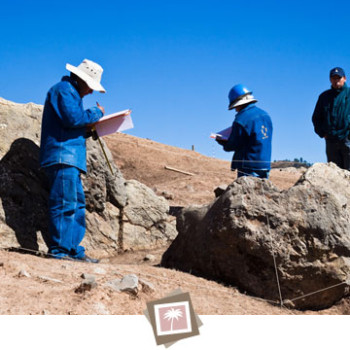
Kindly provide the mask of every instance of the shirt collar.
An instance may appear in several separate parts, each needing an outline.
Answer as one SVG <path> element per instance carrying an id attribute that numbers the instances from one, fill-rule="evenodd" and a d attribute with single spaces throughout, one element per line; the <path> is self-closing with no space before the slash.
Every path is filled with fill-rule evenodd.
<path id="1" fill-rule="evenodd" d="M 241 110 L 236 114 L 238 114 L 242 112 L 252 108 L 254 107 L 256 102 L 252 102 L 254 103 L 251 103 L 247 105 Z"/>
<path id="2" fill-rule="evenodd" d="M 66 81 L 72 84 L 77 91 L 79 92 L 78 88 L 78 84 L 76 80 L 73 79 L 69 76 L 63 76 L 61 80 L 62 81 Z"/>

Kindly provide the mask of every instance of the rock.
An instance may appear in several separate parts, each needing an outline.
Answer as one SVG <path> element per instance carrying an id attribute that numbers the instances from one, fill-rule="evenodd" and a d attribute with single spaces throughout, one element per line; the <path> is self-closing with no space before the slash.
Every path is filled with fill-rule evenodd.
<path id="1" fill-rule="evenodd" d="M 40 129 L 43 107 L 43 106 L 32 103 L 22 104 L 11 102 L 0 97 L 0 126 L 0 160 L 10 149 L 11 145 L 20 135 L 22 138 L 31 139 L 38 147 L 40 143 Z"/>
<path id="2" fill-rule="evenodd" d="M 88 138 L 87 145 L 87 174 L 84 183 L 84 188 L 86 196 L 86 205 L 88 210 L 100 213 L 104 211 L 106 202 L 110 202 L 119 209 L 125 206 L 127 201 L 125 186 L 125 181 L 119 169 L 115 165 L 111 153 L 102 138 L 101 142 L 112 167 L 113 175 L 112 175 L 104 157 L 103 152 L 98 142 Z"/>
<path id="3" fill-rule="evenodd" d="M 96 279 L 94 275 L 86 273 L 83 273 L 81 276 L 81 278 L 85 279 L 87 281 L 91 282 L 95 282 L 95 278 Z"/>
<path id="4" fill-rule="evenodd" d="M 88 291 L 91 291 L 92 289 L 97 287 L 97 283 L 95 282 L 95 278 L 91 279 L 89 279 L 84 281 L 75 289 L 75 293 L 84 293 Z"/>
<path id="5" fill-rule="evenodd" d="M 152 190 L 134 180 L 126 181 L 114 163 L 111 153 L 105 143 L 101 140 L 111 164 L 113 171 L 112 175 L 106 162 L 98 142 L 87 139 L 87 164 L 88 172 L 86 176 L 82 176 L 86 200 L 86 234 L 82 243 L 93 255 L 101 257 L 109 256 L 125 249 L 151 249 L 167 244 L 174 239 L 177 233 L 174 225 L 168 217 L 169 206 L 164 198 L 156 196 Z M 41 120 L 43 107 L 35 104 L 17 104 L 0 98 L 0 158 L 0 248 L 15 248 L 20 247 L 35 251 L 47 251 L 47 243 L 49 242 L 47 213 L 48 187 L 45 174 L 39 168 L 39 151 Z"/>
<path id="6" fill-rule="evenodd" d="M 150 247 L 158 247 L 173 240 L 177 234 L 175 227 L 169 221 L 168 216 L 169 206 L 164 198 L 156 196 L 152 190 L 146 186 L 134 180 L 126 181 L 127 204 L 124 208 L 123 213 L 123 234 L 120 243 L 123 250 L 134 249 L 149 249 Z"/>
<path id="7" fill-rule="evenodd" d="M 332 164 L 314 164 L 292 188 L 281 192 L 269 181 L 250 177 L 242 177 L 233 182 L 221 196 L 207 206 L 184 208 L 177 217 L 178 236 L 162 257 L 161 266 L 188 271 L 201 276 L 234 285 L 254 295 L 271 300 L 279 301 L 279 294 L 274 263 L 275 258 L 282 297 L 297 308 L 319 309 L 329 307 L 350 293 L 347 278 L 350 272 L 350 172 L 340 169 Z M 322 292 L 317 291 L 340 284 Z M 315 292 L 316 293 L 304 298 L 299 297 Z"/>
<path id="8" fill-rule="evenodd" d="M 94 272 L 98 274 L 106 274 L 106 270 L 102 268 L 98 267 L 94 269 Z"/>
<path id="9" fill-rule="evenodd" d="M 99 315 L 109 315 L 110 313 L 106 306 L 102 303 L 98 302 L 99 303 L 94 304 L 94 308 L 95 312 Z"/>
<path id="10" fill-rule="evenodd" d="M 223 184 L 221 185 L 220 185 L 214 190 L 215 196 L 216 198 L 220 196 L 224 193 L 227 188 L 227 185 Z"/>
<path id="11" fill-rule="evenodd" d="M 181 206 L 170 206 L 169 209 L 169 215 L 174 216 L 172 217 L 177 217 L 177 216 L 181 211 L 184 208 Z"/>
<path id="12" fill-rule="evenodd" d="M 156 196 L 151 189 L 135 180 L 128 180 L 126 183 L 126 191 L 128 200 L 128 204 L 124 209 L 124 214 L 128 222 L 134 225 L 141 226 L 149 229 L 159 222 L 163 222 L 167 220 L 167 215 L 169 208 L 167 202 L 164 198 Z"/>
<path id="13" fill-rule="evenodd" d="M 96 280 L 94 275 L 86 273 L 84 273 L 80 276 L 85 280 L 79 285 L 79 287 L 75 289 L 75 293 L 85 293 L 85 292 L 97 287 L 97 285 Z"/>
<path id="14" fill-rule="evenodd" d="M 139 282 L 142 287 L 142 291 L 147 294 L 150 294 L 155 292 L 155 288 L 153 284 L 152 283 L 142 279 L 139 279 Z"/>
<path id="15" fill-rule="evenodd" d="M 46 179 L 44 175 L 39 169 L 38 156 L 39 158 L 39 148 L 34 142 L 28 139 L 18 138 L 10 146 L 8 152 L 0 161 L 0 199 L 1 197 L 0 210 L 1 235 L 0 246 L 3 248 L 20 247 L 36 251 L 39 249 L 44 250 L 45 246 L 44 240 L 47 240 L 47 231 L 48 223 L 46 214 L 48 195 Z"/>
<path id="16" fill-rule="evenodd" d="M 186 185 L 185 188 L 187 191 L 188 192 L 192 193 L 196 191 L 195 190 L 193 186 L 191 185 Z"/>
<path id="17" fill-rule="evenodd" d="M 161 194 L 164 198 L 168 200 L 172 200 L 174 199 L 174 195 L 172 193 L 165 191 L 164 190 Z"/>
<path id="18" fill-rule="evenodd" d="M 154 255 L 150 254 L 149 254 L 145 256 L 143 260 L 146 261 L 150 261 L 152 262 L 156 260 L 156 257 Z"/>
<path id="19" fill-rule="evenodd" d="M 125 276 L 121 279 L 117 279 L 107 282 L 106 285 L 117 291 L 126 292 L 127 292 L 133 295 L 137 295 L 138 293 L 138 278 L 136 275 L 132 274 L 131 275 L 127 275 Z"/>
<path id="20" fill-rule="evenodd" d="M 32 276 L 25 270 L 20 270 L 18 274 L 19 277 L 25 277 L 29 278 Z"/>

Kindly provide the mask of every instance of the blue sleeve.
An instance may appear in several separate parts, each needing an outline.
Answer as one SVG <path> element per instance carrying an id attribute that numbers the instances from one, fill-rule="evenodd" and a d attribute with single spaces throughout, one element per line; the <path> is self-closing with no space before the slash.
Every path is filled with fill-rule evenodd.
<path id="1" fill-rule="evenodd" d="M 232 126 L 232 130 L 230 135 L 228 141 L 224 143 L 223 147 L 225 151 L 229 152 L 230 151 L 237 151 L 237 149 L 241 148 L 241 145 L 244 144 L 245 131 L 241 125 L 235 122 L 234 122 Z"/>
<path id="2" fill-rule="evenodd" d="M 86 110 L 83 109 L 82 99 L 71 91 L 72 90 L 66 89 L 68 90 L 62 90 L 57 93 L 56 100 L 53 105 L 63 124 L 67 128 L 80 128 L 93 123 L 99 120 L 103 115 L 102 111 L 98 107 L 94 107 Z"/>

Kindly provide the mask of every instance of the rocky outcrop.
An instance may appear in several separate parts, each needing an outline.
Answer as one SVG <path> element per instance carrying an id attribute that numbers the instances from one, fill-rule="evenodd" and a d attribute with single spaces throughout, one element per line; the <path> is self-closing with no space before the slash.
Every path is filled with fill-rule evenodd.
<path id="1" fill-rule="evenodd" d="M 249 177 L 242 177 L 232 183 L 220 197 L 208 206 L 184 208 L 177 217 L 178 236 L 163 256 L 161 265 L 186 271 L 237 286 L 252 294 L 266 299 L 284 303 L 299 308 L 311 308 L 316 309 L 328 307 L 349 293 L 350 253 L 350 173 L 340 169 L 333 164 L 314 164 L 295 185 L 288 190 L 280 192 L 270 181 Z"/>
<path id="2" fill-rule="evenodd" d="M 106 144 L 101 139 L 113 170 L 112 175 L 98 143 L 88 139 L 87 146 L 87 163 L 88 171 L 84 179 L 84 189 L 86 196 L 86 203 L 88 212 L 86 216 L 87 224 L 87 231 L 83 244 L 87 249 L 97 251 L 99 256 L 103 256 L 104 252 L 119 250 L 134 250 L 149 249 L 161 246 L 173 240 L 177 234 L 174 224 L 169 221 L 169 205 L 163 197 L 158 197 L 151 189 L 135 180 L 125 180 L 115 164 Z"/>
<path id="3" fill-rule="evenodd" d="M 101 140 L 113 169 L 113 176 L 106 162 L 98 142 L 91 139 L 87 140 L 87 162 L 88 172 L 83 178 L 84 189 L 86 196 L 87 212 L 86 216 L 87 230 L 86 235 L 82 244 L 88 249 L 90 254 L 102 257 L 123 250 L 131 249 L 135 250 L 156 247 L 163 245 L 174 239 L 177 233 L 168 216 L 169 206 L 164 198 L 156 196 L 152 190 L 134 180 L 126 181 L 114 163 L 111 154 L 103 140 Z M 38 163 L 42 106 L 32 104 L 17 104 L 0 98 L 0 248 L 9 248 L 20 247 L 24 249 L 46 251 L 46 243 L 48 238 L 47 207 L 48 188 L 44 174 L 39 168 Z"/>
<path id="4" fill-rule="evenodd" d="M 39 146 L 40 140 L 40 127 L 43 107 L 34 103 L 20 104 L 6 100 L 0 97 L 0 160 L 9 151 L 13 141 L 19 138 L 25 138 L 29 139 Z"/>

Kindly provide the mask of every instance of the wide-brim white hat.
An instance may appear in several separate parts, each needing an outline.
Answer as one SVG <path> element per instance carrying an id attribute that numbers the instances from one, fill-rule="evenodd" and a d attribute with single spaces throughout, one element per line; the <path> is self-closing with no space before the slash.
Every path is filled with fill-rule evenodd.
<path id="1" fill-rule="evenodd" d="M 101 66 L 94 62 L 87 59 L 84 59 L 81 64 L 77 67 L 67 63 L 65 68 L 76 75 L 80 78 L 93 90 L 98 91 L 104 93 L 106 92 L 101 83 L 102 74 L 103 70 Z"/>

